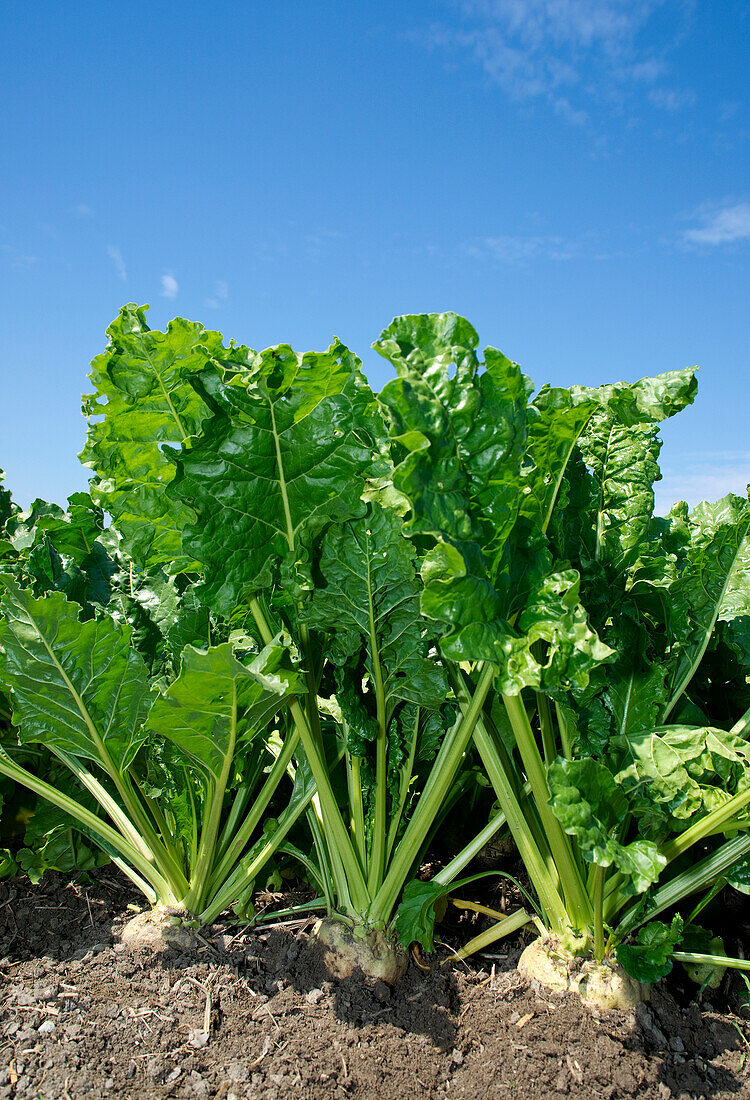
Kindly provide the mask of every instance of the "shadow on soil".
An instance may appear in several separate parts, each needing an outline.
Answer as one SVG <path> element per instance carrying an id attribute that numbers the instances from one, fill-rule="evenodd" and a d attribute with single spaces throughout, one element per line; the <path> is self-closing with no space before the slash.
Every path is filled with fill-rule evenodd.
<path id="1" fill-rule="evenodd" d="M 110 981 L 110 993 L 135 1020 L 162 990 L 177 990 L 181 974 L 193 973 L 180 995 L 181 1012 L 188 992 L 195 998 L 196 1021 L 202 1019 L 200 983 L 214 981 L 211 1059 L 224 1041 L 235 1062 L 248 1050 L 249 1036 L 262 1052 L 265 1035 L 279 1036 L 278 1049 L 299 1060 L 307 1056 L 313 1074 L 326 1058 L 347 1068 L 362 1043 L 373 1052 L 362 1067 L 382 1064 L 398 1088 L 412 1089 L 410 1074 L 434 1074 L 424 1096 L 440 1095 L 441 1082 L 451 1078 L 455 1098 L 515 1094 L 517 1099 L 561 1096 L 615 1100 L 704 1097 L 708 1100 L 750 1096 L 742 1055 L 749 1049 L 738 1018 L 676 999 L 668 989 L 656 988 L 649 1006 L 640 1006 L 634 1023 L 613 1014 L 595 1017 L 572 996 L 554 997 L 522 981 L 512 967 L 517 952 L 497 964 L 496 973 L 435 963 L 426 971 L 412 963 L 396 989 L 357 977 L 333 982 L 325 969 L 321 949 L 305 928 L 252 931 L 225 925 L 203 930 L 194 950 L 129 955 L 115 939 L 119 927 L 143 905 L 139 896 L 110 872 L 87 884 L 50 875 L 36 888 L 24 882 L 0 882 L 0 974 L 27 999 L 51 972 L 85 990 L 90 983 L 93 1004 Z M 192 1072 L 221 1077 L 221 1065 L 188 1052 Z M 173 1042 L 168 1024 L 165 1043 Z"/>

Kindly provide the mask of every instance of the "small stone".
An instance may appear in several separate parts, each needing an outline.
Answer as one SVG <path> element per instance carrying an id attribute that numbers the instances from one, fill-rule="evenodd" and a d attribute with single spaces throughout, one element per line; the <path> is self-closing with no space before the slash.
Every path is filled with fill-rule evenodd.
<path id="1" fill-rule="evenodd" d="M 554 1086 L 556 1093 L 567 1094 L 569 1091 L 569 1082 L 568 1080 L 569 1076 L 565 1070 L 560 1070 L 555 1079 L 553 1088 Z"/>
<path id="2" fill-rule="evenodd" d="M 209 1095 L 211 1090 L 208 1083 L 197 1071 L 192 1070 L 186 1079 L 185 1084 L 190 1090 L 188 1094 L 201 1100 Z"/>
<path id="3" fill-rule="evenodd" d="M 162 1058 L 157 1056 L 153 1058 L 148 1059 L 146 1063 L 145 1069 L 147 1076 L 156 1081 L 163 1081 L 166 1075 L 164 1062 Z"/>
<path id="4" fill-rule="evenodd" d="M 248 1081 L 250 1076 L 249 1071 L 243 1063 L 238 1061 L 229 1062 L 226 1073 L 229 1079 L 235 1082 L 242 1083 Z"/>
<path id="5" fill-rule="evenodd" d="M 56 1024 L 53 1020 L 49 1019 L 41 1023 L 37 1030 L 39 1034 L 51 1034 L 56 1028 Z"/>
<path id="6" fill-rule="evenodd" d="M 461 1050 L 457 1048 L 454 1048 L 451 1054 L 451 1062 L 455 1065 L 459 1066 L 463 1064 L 464 1060 L 464 1056 Z"/>
<path id="7" fill-rule="evenodd" d="M 311 1005 L 317 1005 L 323 1000 L 325 995 L 322 989 L 316 988 L 312 988 L 305 996 L 306 1002 Z"/>
<path id="8" fill-rule="evenodd" d="M 681 1053 L 685 1051 L 685 1046 L 683 1040 L 678 1036 L 672 1036 L 669 1041 L 669 1045 L 672 1050 L 676 1052 Z"/>
<path id="9" fill-rule="evenodd" d="M 205 1030 L 201 1029 L 190 1029 L 188 1035 L 188 1041 L 189 1045 L 196 1049 L 202 1049 L 208 1044 L 209 1036 Z"/>

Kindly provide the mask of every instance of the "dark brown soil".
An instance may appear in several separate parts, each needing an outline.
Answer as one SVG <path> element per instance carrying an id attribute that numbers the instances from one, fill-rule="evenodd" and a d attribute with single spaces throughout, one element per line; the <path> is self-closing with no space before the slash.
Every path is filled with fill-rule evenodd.
<path id="1" fill-rule="evenodd" d="M 679 1005 L 668 991 L 660 989 L 634 1020 L 589 1012 L 570 996 L 551 996 L 526 985 L 513 970 L 520 943 L 505 957 L 479 959 L 484 969 L 451 962 L 422 970 L 414 961 L 397 991 L 351 979 L 334 984 L 327 980 L 307 926 L 252 933 L 229 926 L 206 931 L 190 955 L 131 956 L 112 936 L 140 902 L 109 871 L 92 886 L 72 885 L 50 876 L 36 889 L 19 881 L 0 884 L 0 1097 L 38 1097 L 73 1100 L 84 1097 L 259 1099 L 265 1100 L 335 1098 L 510 1098 L 514 1100 L 704 1097 L 714 1100 L 750 1098 L 746 1022 L 695 1004 Z"/>

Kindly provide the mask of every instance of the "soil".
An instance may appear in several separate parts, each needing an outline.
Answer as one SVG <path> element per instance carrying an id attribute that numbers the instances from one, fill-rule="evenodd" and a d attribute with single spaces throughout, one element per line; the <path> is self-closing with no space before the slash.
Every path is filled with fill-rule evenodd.
<path id="1" fill-rule="evenodd" d="M 119 927 L 141 907 L 139 899 L 108 870 L 87 885 L 48 875 L 37 888 L 19 880 L 0 884 L 0 1097 L 89 1098 L 221 1098 L 225 1100 L 317 1100 L 321 1098 L 511 1098 L 515 1100 L 650 1098 L 749 1099 L 747 1021 L 674 996 L 676 988 L 656 988 L 650 1006 L 639 1006 L 635 1018 L 591 1012 L 570 995 L 551 995 L 524 982 L 514 970 L 523 942 L 467 966 L 444 952 L 427 962 L 413 959 L 398 989 L 350 978 L 334 983 L 327 979 L 318 946 L 308 938 L 312 921 L 252 932 L 241 926 L 219 925 L 202 932 L 195 947 L 132 955 L 116 938 Z"/>

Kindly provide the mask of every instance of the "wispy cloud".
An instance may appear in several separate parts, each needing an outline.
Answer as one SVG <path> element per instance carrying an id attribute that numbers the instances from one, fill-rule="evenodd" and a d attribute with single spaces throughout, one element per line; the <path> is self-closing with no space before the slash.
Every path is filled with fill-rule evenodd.
<path id="1" fill-rule="evenodd" d="M 640 35 L 659 8 L 673 8 L 673 39 L 677 37 L 691 7 L 690 0 L 451 0 L 460 20 L 458 27 L 436 23 L 421 35 L 426 45 L 463 56 L 469 55 L 482 66 L 489 79 L 499 86 L 516 102 L 546 100 L 563 120 L 578 126 L 587 123 L 591 106 L 603 99 L 618 103 L 626 92 L 651 88 L 669 71 L 664 58 L 669 45 L 645 47 Z M 651 101 L 657 107 L 671 112 L 689 104 L 692 92 L 665 89 Z"/>
<path id="2" fill-rule="evenodd" d="M 119 248 L 112 245 L 108 245 L 107 252 L 115 267 L 117 277 L 123 281 L 127 281 L 127 273 L 122 254 Z"/>
<path id="3" fill-rule="evenodd" d="M 3 244 L 0 248 L 0 250 L 12 267 L 18 270 L 27 270 L 37 262 L 38 257 L 23 252 L 17 248 L 7 244 Z"/>
<path id="4" fill-rule="evenodd" d="M 179 290 L 179 286 L 177 281 L 172 274 L 168 273 L 161 276 L 161 287 L 162 287 L 160 295 L 168 299 L 175 299 Z"/>
<path id="5" fill-rule="evenodd" d="M 675 113 L 688 106 L 692 106 L 696 101 L 696 96 L 692 91 L 673 88 L 653 88 L 649 93 L 649 101 L 656 107 L 669 113 Z"/>
<path id="6" fill-rule="evenodd" d="M 708 452 L 681 462 L 677 465 L 666 465 L 662 471 L 663 477 L 655 486 L 655 513 L 664 516 L 674 503 L 682 500 L 687 502 L 691 508 L 703 501 L 715 501 L 731 492 L 744 497 L 747 493 L 747 487 L 750 482 L 750 451 L 733 452 Z"/>
<path id="7" fill-rule="evenodd" d="M 697 215 L 701 225 L 683 231 L 682 236 L 683 242 L 690 245 L 707 246 L 716 246 L 750 241 L 750 203 L 745 203 L 727 204 L 720 207 L 704 207 Z"/>
<path id="8" fill-rule="evenodd" d="M 215 282 L 213 295 L 204 299 L 204 307 L 212 309 L 219 309 L 223 300 L 224 302 L 228 297 L 229 290 L 228 285 L 225 281 L 219 281 Z"/>
<path id="9" fill-rule="evenodd" d="M 76 216 L 83 219 L 87 219 L 93 217 L 93 209 L 88 205 L 84 203 L 77 203 L 73 209 Z"/>
<path id="10" fill-rule="evenodd" d="M 569 260 L 581 254 L 582 248 L 579 242 L 554 235 L 502 235 L 477 238 L 464 245 L 464 252 L 469 256 L 480 259 L 490 259 L 503 264 L 522 264 L 536 259 Z"/>

